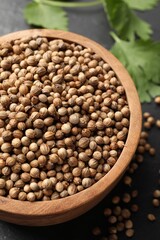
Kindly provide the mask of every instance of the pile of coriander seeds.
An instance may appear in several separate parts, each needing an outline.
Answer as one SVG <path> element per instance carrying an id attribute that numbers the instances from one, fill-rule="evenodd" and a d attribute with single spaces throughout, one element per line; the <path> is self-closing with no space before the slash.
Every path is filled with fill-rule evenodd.
<path id="1" fill-rule="evenodd" d="M 67 197 L 88 188 L 99 180 L 110 171 L 116 162 L 122 151 L 128 134 L 130 112 L 124 88 L 109 65 L 99 56 L 90 49 L 77 44 L 64 41 L 60 39 L 48 39 L 44 37 L 28 37 L 0 44 L 0 160 L 0 196 L 4 196 L 13 199 L 33 201 L 46 200 L 50 200 Z"/>

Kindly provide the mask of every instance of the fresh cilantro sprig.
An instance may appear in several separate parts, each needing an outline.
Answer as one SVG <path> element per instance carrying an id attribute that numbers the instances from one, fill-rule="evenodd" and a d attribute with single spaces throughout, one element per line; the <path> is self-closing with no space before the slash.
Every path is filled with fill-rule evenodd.
<path id="1" fill-rule="evenodd" d="M 144 5 L 144 0 L 135 0 L 135 6 L 133 0 L 98 0 L 86 2 L 66 2 L 50 0 L 34 0 L 28 4 L 24 10 L 24 16 L 26 20 L 29 24 L 43 27 L 50 28 L 68 30 L 68 19 L 67 12 L 62 8 L 69 8 L 88 7 L 103 4 L 105 12 L 110 24 L 117 33 L 122 39 L 131 40 L 133 39 L 135 35 L 136 35 L 145 40 L 149 38 L 152 33 L 151 25 L 139 18 L 131 9 L 138 6 L 137 1 L 140 1 L 140 7 L 141 9 L 145 8 L 149 8 L 155 4 L 159 0 L 146 0 L 146 3 Z"/>
<path id="2" fill-rule="evenodd" d="M 123 63 L 133 78 L 139 94 L 141 102 L 149 102 L 152 98 L 160 94 L 160 69 L 159 65 L 160 61 L 160 42 L 154 42 L 151 38 L 153 31 L 151 25 L 137 16 L 135 10 L 144 11 L 153 9 L 158 4 L 159 0 L 96 0 L 84 2 L 69 2 L 61 0 L 32 0 L 26 7 L 24 10 L 24 16 L 27 22 L 32 25 L 44 27 L 44 28 L 68 30 L 68 18 L 67 13 L 63 8 L 88 7 L 95 6 L 101 4 L 103 5 L 106 16 L 113 32 L 116 32 L 111 34 L 115 42 L 115 43 L 111 49 L 112 53 Z"/>
<path id="3" fill-rule="evenodd" d="M 119 38 L 113 33 L 111 34 L 115 41 L 115 43 L 111 50 L 114 55 L 119 59 L 128 70 L 134 80 L 136 86 L 138 90 L 140 98 L 142 102 L 147 101 L 148 103 L 151 99 L 151 97 L 155 97 L 156 95 L 160 94 L 160 81 L 160 42 L 154 42 L 150 40 L 147 41 L 141 40 L 131 42 L 125 41 Z"/>
<path id="4" fill-rule="evenodd" d="M 68 8 L 88 7 L 97 5 L 101 3 L 100 0 L 96 0 L 91 2 L 64 2 L 60 1 L 44 0 L 33 0 L 31 3 L 27 4 L 27 5 L 24 10 L 24 17 L 28 23 L 28 24 L 42 27 L 50 29 L 55 29 L 68 30 L 68 18 L 67 13 L 63 8 L 63 7 Z"/>
<path id="5" fill-rule="evenodd" d="M 24 16 L 29 24 L 32 25 L 39 26 L 50 29 L 58 29 L 67 30 L 68 28 L 68 18 L 66 12 L 60 7 L 49 5 L 42 1 L 33 1 L 27 5 L 24 11 Z"/>
<path id="6" fill-rule="evenodd" d="M 159 0 L 124 0 L 124 2 L 126 2 L 131 9 L 144 11 L 145 10 L 150 10 L 152 9 L 158 4 Z"/>
<path id="7" fill-rule="evenodd" d="M 135 35 L 144 40 L 145 40 L 149 39 L 151 34 L 152 34 L 152 30 L 150 24 L 139 18 L 132 10 L 127 3 L 123 0 L 103 0 L 104 9 L 111 26 L 118 35 L 121 38 L 125 40 L 129 40 L 131 41 L 135 39 Z"/>

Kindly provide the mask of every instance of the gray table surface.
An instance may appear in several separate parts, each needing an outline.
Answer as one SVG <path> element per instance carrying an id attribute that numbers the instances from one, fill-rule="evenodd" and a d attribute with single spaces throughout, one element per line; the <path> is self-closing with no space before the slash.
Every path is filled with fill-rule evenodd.
<path id="1" fill-rule="evenodd" d="M 77 240 L 85 240 L 100 239 L 98 238 L 94 238 L 91 233 L 91 229 L 95 226 L 99 224 L 101 225 L 105 233 L 106 229 L 106 222 L 102 214 L 103 207 L 110 205 L 110 199 L 112 195 L 123 192 L 123 190 L 120 182 L 116 189 L 100 203 L 100 204 L 90 211 L 82 216 L 74 220 L 67 223 L 55 226 L 35 228 L 37 227 L 24 227 L 11 224 L 0 221 L 0 240 L 49 240 L 53 239 L 60 240 L 64 239 Z M 152 159 L 148 156 L 145 157 L 145 161 L 135 174 L 134 179 L 134 186 L 139 190 L 140 194 L 137 200 L 141 210 L 136 215 L 133 219 L 135 228 L 135 234 L 132 240 L 152 240 L 150 239 L 159 240 L 160 238 L 160 209 L 154 210 L 151 203 L 152 199 L 152 191 L 157 187 L 158 175 L 158 169 L 160 169 L 160 163 L 159 159 L 160 151 L 159 145 L 160 137 L 159 131 L 155 126 L 150 135 L 150 141 L 156 149 L 156 156 Z M 97 7 L 85 9 L 81 9 L 67 10 L 69 14 L 69 25 L 70 31 L 84 35 L 96 41 L 108 49 L 112 46 L 112 40 L 109 34 L 109 27 L 105 15 L 101 6 L 97 6 Z M 25 22 L 23 18 L 23 8 L 30 1 L 26 0 L 0 0 L 0 36 L 15 31 L 30 28 Z M 140 13 L 141 16 L 152 24 L 154 30 L 154 34 L 153 36 L 155 40 L 160 40 L 160 29 L 159 25 L 160 21 L 160 5 L 153 10 L 145 13 Z M 156 118 L 160 118 L 160 112 L 158 106 L 153 102 L 149 104 L 142 104 L 143 111 L 150 111 Z M 147 221 L 146 216 L 149 211 L 156 213 L 157 221 L 153 224 Z M 122 240 L 128 239 L 122 234 L 119 239 Z"/>

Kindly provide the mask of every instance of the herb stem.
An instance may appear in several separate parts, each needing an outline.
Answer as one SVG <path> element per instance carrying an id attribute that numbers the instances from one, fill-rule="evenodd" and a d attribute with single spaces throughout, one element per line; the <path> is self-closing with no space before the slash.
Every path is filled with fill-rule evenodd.
<path id="1" fill-rule="evenodd" d="M 120 42 L 120 40 L 118 36 L 113 32 L 110 32 L 111 37 L 117 42 Z"/>
<path id="2" fill-rule="evenodd" d="M 45 4 L 51 6 L 59 7 L 72 8 L 88 7 L 99 5 L 102 3 L 102 0 L 98 0 L 85 2 L 61 2 L 57 1 L 43 0 L 33 0 L 36 2 Z"/>

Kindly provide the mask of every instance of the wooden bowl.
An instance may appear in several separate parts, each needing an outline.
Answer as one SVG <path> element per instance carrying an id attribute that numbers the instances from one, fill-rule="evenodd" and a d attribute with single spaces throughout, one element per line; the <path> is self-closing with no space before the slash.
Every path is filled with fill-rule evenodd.
<path id="1" fill-rule="evenodd" d="M 120 179 L 129 164 L 136 149 L 140 137 L 142 117 L 141 114 L 141 108 L 137 92 L 133 82 L 128 73 L 122 65 L 111 53 L 95 42 L 87 38 L 73 33 L 61 31 L 34 29 L 36 30 L 27 30 L 13 33 L 0 37 L 0 44 L 3 42 L 13 40 L 24 37 L 32 36 L 43 36 L 49 38 L 59 38 L 68 41 L 74 42 L 90 48 L 109 64 L 115 72 L 125 89 L 130 110 L 130 124 L 129 131 L 125 146 L 118 160 L 111 170 L 100 180 L 91 187 L 76 194 L 68 197 L 56 200 L 33 202 L 33 203 L 10 199 L 4 197 L 0 197 L 0 219 L 9 222 L 22 225 L 35 226 L 40 226 L 51 225 L 64 222 L 72 219 L 86 212 L 98 203 L 107 195 Z"/>

